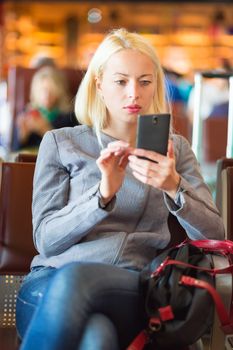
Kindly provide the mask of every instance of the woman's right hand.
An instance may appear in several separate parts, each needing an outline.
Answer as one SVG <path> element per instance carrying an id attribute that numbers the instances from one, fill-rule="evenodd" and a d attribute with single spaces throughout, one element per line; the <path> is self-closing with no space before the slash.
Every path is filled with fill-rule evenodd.
<path id="1" fill-rule="evenodd" d="M 101 172 L 102 176 L 100 184 L 100 192 L 102 196 L 105 203 L 109 202 L 119 190 L 123 182 L 125 175 L 125 170 L 128 163 L 128 157 L 130 153 L 131 148 L 130 148 L 128 143 L 121 141 L 116 141 L 108 144 L 108 147 L 102 150 L 100 157 L 96 160 L 97 165 Z"/>

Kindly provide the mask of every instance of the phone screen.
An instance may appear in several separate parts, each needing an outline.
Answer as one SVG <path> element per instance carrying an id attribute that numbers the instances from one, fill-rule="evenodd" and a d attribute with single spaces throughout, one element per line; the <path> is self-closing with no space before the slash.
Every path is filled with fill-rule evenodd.
<path id="1" fill-rule="evenodd" d="M 167 154 L 168 142 L 170 126 L 170 114 L 166 113 L 167 114 L 160 114 L 140 115 L 138 116 L 137 133 L 137 143 L 136 141 L 137 148 L 140 148 L 148 150 L 152 150 L 158 153 L 165 155 Z"/>

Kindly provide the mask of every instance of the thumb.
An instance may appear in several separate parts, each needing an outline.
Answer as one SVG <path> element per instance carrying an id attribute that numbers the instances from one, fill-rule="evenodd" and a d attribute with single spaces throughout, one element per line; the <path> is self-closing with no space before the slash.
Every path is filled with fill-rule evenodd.
<path id="1" fill-rule="evenodd" d="M 168 142 L 168 149 L 167 154 L 168 158 L 174 159 L 175 158 L 174 149 L 173 142 L 174 141 L 170 140 Z"/>

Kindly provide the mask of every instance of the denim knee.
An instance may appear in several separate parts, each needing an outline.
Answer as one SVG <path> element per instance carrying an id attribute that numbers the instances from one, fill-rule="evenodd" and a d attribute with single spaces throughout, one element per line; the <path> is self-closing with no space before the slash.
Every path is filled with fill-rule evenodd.
<path id="1" fill-rule="evenodd" d="M 109 318 L 102 314 L 93 314 L 88 321 L 84 330 L 83 336 L 81 340 L 79 350 L 118 350 L 119 348 L 117 331 L 114 325 Z"/>
<path id="2" fill-rule="evenodd" d="M 56 270 L 50 267 L 36 267 L 25 277 L 23 281 L 20 289 L 17 296 L 16 309 L 16 326 L 19 337 L 22 339 L 28 326 L 37 307 L 44 294 L 50 279 L 52 275 Z"/>

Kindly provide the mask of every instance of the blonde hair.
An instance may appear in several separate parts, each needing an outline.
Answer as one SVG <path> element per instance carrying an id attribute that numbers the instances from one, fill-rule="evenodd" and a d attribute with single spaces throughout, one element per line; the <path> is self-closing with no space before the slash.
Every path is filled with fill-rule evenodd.
<path id="1" fill-rule="evenodd" d="M 38 71 L 36 71 L 32 79 L 30 93 L 30 103 L 35 107 L 40 107 L 39 93 L 41 88 L 42 83 L 45 79 L 49 82 L 52 89 L 53 94 L 57 97 L 57 101 L 56 106 L 61 112 L 68 112 L 71 110 L 72 106 L 71 102 L 71 98 L 69 94 L 68 84 L 63 74 L 60 70 L 55 67 L 49 66 L 40 68 Z"/>
<path id="2" fill-rule="evenodd" d="M 81 83 L 76 96 L 75 105 L 75 113 L 78 120 L 81 124 L 85 124 L 94 127 L 98 136 L 102 130 L 106 127 L 107 121 L 107 113 L 105 105 L 98 92 L 96 86 L 96 77 L 102 77 L 105 64 L 112 55 L 124 49 L 131 49 L 136 50 L 150 57 L 154 64 L 155 74 L 157 86 L 153 102 L 153 109 L 152 113 L 162 113 L 166 111 L 164 76 L 162 68 L 155 50 L 151 44 L 139 34 L 128 32 L 125 28 L 114 30 L 108 34 L 99 46 L 93 56 L 86 73 Z"/>

